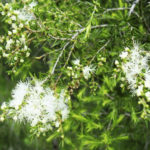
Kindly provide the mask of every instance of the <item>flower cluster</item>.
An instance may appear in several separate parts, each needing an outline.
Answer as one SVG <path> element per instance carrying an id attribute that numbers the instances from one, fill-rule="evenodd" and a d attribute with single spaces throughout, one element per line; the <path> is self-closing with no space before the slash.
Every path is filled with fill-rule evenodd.
<path id="1" fill-rule="evenodd" d="M 129 85 L 130 90 L 132 91 L 133 95 L 135 95 L 140 98 L 138 103 L 143 105 L 143 109 L 142 116 L 143 118 L 147 118 L 150 114 L 149 104 L 150 100 L 150 73 L 149 60 L 150 56 L 149 53 L 141 49 L 140 48 L 136 43 L 133 48 L 134 49 L 125 48 L 125 52 L 124 50 L 120 55 L 121 60 L 121 64 L 118 60 L 114 61 L 118 68 L 118 70 L 122 70 L 124 72 L 125 78 L 123 77 L 121 78 L 123 82 L 126 79 Z M 123 84 L 121 84 L 121 87 L 123 87 Z"/>
<path id="2" fill-rule="evenodd" d="M 19 19 L 25 22 L 25 24 L 28 24 L 31 20 L 35 20 L 35 16 L 33 12 L 34 7 L 38 4 L 36 2 L 32 2 L 28 5 L 26 5 L 22 8 L 23 9 L 15 10 L 16 14 L 17 12 L 18 18 Z"/>
<path id="3" fill-rule="evenodd" d="M 92 66 L 94 65 L 90 65 L 84 66 L 80 64 L 80 59 L 77 59 L 72 61 L 73 63 L 73 67 L 68 67 L 67 70 L 68 68 L 68 72 L 67 72 L 69 76 L 72 76 L 74 78 L 78 78 L 82 75 L 80 74 L 82 71 L 83 76 L 87 81 L 95 71 L 95 67 Z"/>
<path id="4" fill-rule="evenodd" d="M 56 93 L 51 89 L 48 87 L 44 87 L 43 85 L 43 81 L 40 81 L 35 79 L 34 81 L 30 80 L 27 82 L 19 82 L 16 86 L 14 90 L 12 92 L 12 100 L 8 103 L 4 102 L 1 107 L 2 111 L 3 109 L 3 113 L 1 116 L 1 121 L 2 121 L 6 118 L 10 118 L 16 121 L 21 122 L 25 122 L 29 123 L 34 130 L 36 134 L 45 133 L 45 132 L 50 130 L 54 127 L 58 128 L 61 124 L 68 116 L 69 112 L 68 103 L 69 97 L 63 89 L 60 93 Z"/>
<path id="5" fill-rule="evenodd" d="M 96 66 L 95 66 L 92 64 L 84 66 L 80 63 L 80 59 L 76 59 L 72 61 L 72 66 L 68 66 L 66 71 L 67 75 L 68 76 L 72 78 L 70 78 L 71 80 L 68 85 L 70 94 L 72 94 L 74 90 L 79 88 L 80 84 L 82 79 L 89 80 L 89 88 L 90 88 L 92 93 L 96 91 L 96 89 L 94 89 L 96 82 L 94 82 L 94 78 L 92 78 L 92 77 L 96 70 Z"/>
<path id="6" fill-rule="evenodd" d="M 13 68 L 11 72 L 9 73 L 14 72 L 15 74 L 16 70 L 17 66 L 18 66 L 24 63 L 24 59 L 30 55 L 30 50 L 29 46 L 30 42 L 29 37 L 30 33 L 27 29 L 28 25 L 29 27 L 29 22 L 34 19 L 32 11 L 36 3 L 33 2 L 28 5 L 27 7 L 25 4 L 24 8 L 17 10 L 12 7 L 12 4 L 8 4 L 7 2 L 4 6 L 1 2 L 0 5 L 0 17 L 4 27 L 7 27 L 7 30 L 0 35 L 0 57 L 2 57 L 7 60 L 6 61 L 9 66 Z"/>

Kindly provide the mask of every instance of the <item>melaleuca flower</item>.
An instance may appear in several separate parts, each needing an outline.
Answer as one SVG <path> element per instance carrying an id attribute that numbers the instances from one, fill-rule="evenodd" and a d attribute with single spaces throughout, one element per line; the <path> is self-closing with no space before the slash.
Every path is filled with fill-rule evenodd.
<path id="1" fill-rule="evenodd" d="M 95 69 L 95 66 L 94 68 L 91 64 L 90 66 L 85 66 L 83 69 L 83 74 L 85 79 L 86 79 L 90 78 L 92 73 L 94 73 Z"/>
<path id="2" fill-rule="evenodd" d="M 143 85 L 140 85 L 136 91 L 137 96 L 141 96 L 141 95 L 143 91 Z"/>
<path id="3" fill-rule="evenodd" d="M 127 57 L 128 53 L 129 52 L 124 51 L 126 52 L 122 52 L 120 55 L 121 58 L 123 59 Z"/>
<path id="4" fill-rule="evenodd" d="M 144 74 L 145 81 L 144 82 L 146 88 L 150 89 L 150 70 L 147 70 Z"/>
<path id="5" fill-rule="evenodd" d="M 72 61 L 74 65 L 75 65 L 79 66 L 80 64 L 80 59 L 77 59 Z"/>
<path id="6" fill-rule="evenodd" d="M 150 101 L 150 92 L 149 91 L 145 93 L 145 97 L 146 96 L 148 101 Z"/>
<path id="7" fill-rule="evenodd" d="M 37 2 L 31 2 L 29 5 L 30 9 L 33 9 L 37 4 Z"/>
<path id="8" fill-rule="evenodd" d="M 1 115 L 5 118 L 9 117 L 16 121 L 21 122 L 26 122 L 36 129 L 37 133 L 45 132 L 52 129 L 54 127 L 59 127 L 60 123 L 67 119 L 69 113 L 68 102 L 69 97 L 67 96 L 66 95 L 64 90 L 61 91 L 61 93 L 56 93 L 51 89 L 48 87 L 44 87 L 43 85 L 43 81 L 36 80 L 32 81 L 30 80 L 26 82 L 19 82 L 16 86 L 14 90 L 12 92 L 12 101 L 11 99 L 9 103 L 4 102 L 1 107 L 5 115 Z"/>
<path id="9" fill-rule="evenodd" d="M 30 42 L 27 41 L 30 39 L 30 33 L 27 29 L 26 26 L 30 27 L 29 21 L 30 22 L 35 19 L 34 12 L 34 7 L 35 7 L 37 3 L 33 2 L 29 4 L 25 4 L 23 8 L 21 9 L 16 9 L 12 3 L 6 4 L 5 5 L 1 4 L 0 7 L 2 12 L 0 14 L 4 14 L 1 16 L 3 21 L 7 24 L 7 29 L 5 35 L 6 36 L 0 35 L 0 55 L 5 58 L 5 62 L 12 68 L 9 72 L 9 74 L 14 73 L 15 73 L 18 67 L 21 66 L 26 59 L 26 57 L 29 57 L 31 49 L 29 48 Z"/>
<path id="10" fill-rule="evenodd" d="M 150 73 L 149 60 L 150 56 L 149 53 L 141 49 L 140 48 L 137 44 L 134 44 L 134 46 L 130 51 L 127 47 L 120 55 L 120 57 L 122 61 L 121 63 L 117 63 L 116 66 L 121 68 L 125 75 L 125 77 L 133 94 L 139 97 L 139 104 L 142 104 L 143 106 L 143 110 L 142 117 L 146 118 L 147 116 L 150 112 L 148 109 L 148 107 L 149 107 L 147 102 L 149 102 L 150 100 Z"/>
<path id="11" fill-rule="evenodd" d="M 148 60 L 149 58 L 145 55 L 143 55 L 143 51 L 135 45 L 135 46 L 130 52 L 128 55 L 129 56 L 123 59 L 126 59 L 126 61 L 122 63 L 122 67 L 123 71 L 125 74 L 127 80 L 130 85 L 131 90 L 132 89 L 135 89 L 137 81 L 138 76 L 145 70 L 147 70 L 148 66 Z M 122 58 L 121 55 L 120 57 Z"/>
<path id="12" fill-rule="evenodd" d="M 25 21 L 26 21 L 26 23 L 30 22 L 31 20 L 35 20 L 35 16 L 32 9 L 38 4 L 36 2 L 32 2 L 28 5 L 25 5 L 22 9 L 18 10 L 16 10 L 16 12 L 18 16 L 19 19 Z"/>

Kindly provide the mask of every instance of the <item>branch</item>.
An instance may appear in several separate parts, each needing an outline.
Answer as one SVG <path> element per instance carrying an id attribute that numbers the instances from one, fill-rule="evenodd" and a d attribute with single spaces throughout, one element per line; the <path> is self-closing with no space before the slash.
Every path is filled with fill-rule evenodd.
<path id="1" fill-rule="evenodd" d="M 83 28 L 81 29 L 76 33 L 73 35 L 69 42 L 66 43 L 63 48 L 56 61 L 52 70 L 51 74 L 54 74 L 55 70 L 56 67 L 59 61 L 59 60 L 66 48 L 72 41 L 73 40 L 81 33 L 87 28 Z"/>
<path id="2" fill-rule="evenodd" d="M 131 8 L 127 8 L 123 7 L 121 8 L 111 8 L 107 9 L 102 13 L 104 14 L 110 11 L 113 11 L 126 10 Z"/>
<path id="3" fill-rule="evenodd" d="M 134 9 L 136 5 L 139 1 L 140 0 L 135 0 L 132 5 L 130 9 L 129 14 L 128 13 L 129 17 L 130 17 L 130 16 L 134 10 Z"/>
<path id="4" fill-rule="evenodd" d="M 63 40 L 61 41 L 69 40 L 69 38 L 65 38 L 57 37 L 52 36 L 54 35 L 48 34 L 50 37 L 56 40 Z"/>
<path id="5" fill-rule="evenodd" d="M 56 61 L 52 70 L 51 74 L 54 74 L 55 70 L 56 67 L 58 63 L 60 58 L 68 45 L 73 41 L 71 40 L 74 40 L 78 35 L 86 30 L 86 27 L 83 28 L 79 30 L 75 30 L 77 31 L 72 37 L 70 40 L 70 41 L 67 42 L 63 48 Z M 103 27 L 107 27 L 108 25 L 107 24 L 103 24 L 103 25 L 92 26 L 91 29 L 94 29 Z"/>
<path id="6" fill-rule="evenodd" d="M 83 28 L 79 30 L 75 30 L 77 31 L 72 37 L 70 40 L 70 41 L 67 42 L 63 48 L 56 61 L 52 70 L 51 74 L 54 74 L 55 70 L 56 67 L 58 63 L 60 58 L 68 45 L 73 41 L 71 40 L 74 40 L 78 35 L 86 30 L 86 27 Z M 94 29 L 103 27 L 107 27 L 108 25 L 107 24 L 103 24 L 103 25 L 92 26 L 91 29 Z M 102 46 L 102 48 L 103 48 L 103 47 Z"/>
<path id="7" fill-rule="evenodd" d="M 91 60 L 90 63 L 90 65 L 100 51 L 102 50 L 109 44 L 110 40 L 108 40 L 96 53 Z"/>
<path id="8" fill-rule="evenodd" d="M 72 45 L 72 47 L 70 51 L 67 59 L 63 67 L 64 69 L 68 63 L 72 53 L 74 49 L 75 43 Z M 62 75 L 62 71 L 56 81 L 55 86 L 55 88 L 57 84 Z"/>

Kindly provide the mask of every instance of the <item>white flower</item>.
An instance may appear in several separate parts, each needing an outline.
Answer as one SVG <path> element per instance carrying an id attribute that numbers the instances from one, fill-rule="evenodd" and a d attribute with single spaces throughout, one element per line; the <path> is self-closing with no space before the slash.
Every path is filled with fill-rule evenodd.
<path id="1" fill-rule="evenodd" d="M 15 29 L 11 31 L 15 34 L 17 33 L 17 30 Z"/>
<path id="2" fill-rule="evenodd" d="M 55 126 L 58 127 L 59 127 L 60 124 L 58 120 L 56 123 L 55 121 Z"/>
<path id="3" fill-rule="evenodd" d="M 18 117 L 17 119 L 17 116 L 14 116 L 13 119 L 15 121 L 17 121 Z"/>
<path id="4" fill-rule="evenodd" d="M 143 85 L 140 85 L 136 91 L 137 96 L 141 96 L 141 95 L 143 91 Z"/>
<path id="5" fill-rule="evenodd" d="M 3 57 L 8 57 L 9 55 L 10 54 L 3 53 Z"/>
<path id="6" fill-rule="evenodd" d="M 6 102 L 3 102 L 1 108 L 3 110 L 7 107 Z"/>
<path id="7" fill-rule="evenodd" d="M 20 39 L 21 43 L 24 44 L 25 44 L 26 40 L 25 36 L 23 34 Z"/>
<path id="8" fill-rule="evenodd" d="M 85 66 L 83 69 L 83 74 L 85 79 L 87 79 L 91 77 L 91 73 L 94 73 L 95 69 L 92 65 L 88 66 Z"/>
<path id="9" fill-rule="evenodd" d="M 149 102 L 150 100 L 150 92 L 146 92 L 145 95 L 147 98 Z"/>
<path id="10" fill-rule="evenodd" d="M 15 107 L 13 108 L 18 109 L 20 105 L 21 105 L 24 100 L 24 98 L 26 95 L 28 91 L 29 85 L 28 81 L 27 83 L 26 81 L 25 83 L 20 81 L 12 92 L 12 99 L 9 104 L 10 107 Z"/>
<path id="11" fill-rule="evenodd" d="M 20 28 L 23 28 L 24 25 L 21 23 L 19 25 Z"/>
<path id="12" fill-rule="evenodd" d="M 13 29 L 17 29 L 17 25 L 14 23 L 12 23 L 12 27 Z"/>
<path id="13" fill-rule="evenodd" d="M 5 12 L 3 11 L 0 13 L 3 15 L 5 15 Z"/>
<path id="14" fill-rule="evenodd" d="M 15 57 L 14 56 L 14 60 L 17 60 L 19 58 Z"/>
<path id="15" fill-rule="evenodd" d="M 31 9 L 37 5 L 37 3 L 35 2 L 33 2 L 29 4 L 29 6 Z"/>
<path id="16" fill-rule="evenodd" d="M 59 127 L 60 123 L 60 118 L 62 122 L 63 121 L 68 118 L 69 111 L 67 103 L 68 101 L 64 91 L 60 92 L 62 93 L 57 93 L 58 96 L 56 97 L 53 90 L 52 90 L 48 87 L 43 87 L 43 81 L 38 80 L 34 79 L 33 81 L 23 82 L 19 82 L 15 88 L 12 93 L 12 99 L 9 103 L 7 107 L 8 110 L 5 113 L 7 112 L 7 115 L 16 121 L 18 121 L 22 122 L 26 121 L 32 126 L 30 127 L 34 127 L 36 126 L 40 128 L 37 132 L 45 132 L 52 129 L 52 126 Z M 58 114 L 59 112 L 60 116 L 58 118 Z"/>
<path id="17" fill-rule="evenodd" d="M 129 51 L 130 49 L 127 47 L 125 47 L 125 51 Z"/>
<path id="18" fill-rule="evenodd" d="M 10 31 L 8 31 L 8 35 L 12 35 L 12 32 Z"/>
<path id="19" fill-rule="evenodd" d="M 145 76 L 145 82 L 144 80 L 145 87 L 150 89 L 150 71 L 148 71 L 150 70 L 146 71 Z"/>
<path id="20" fill-rule="evenodd" d="M 15 21 L 16 21 L 16 16 L 12 15 L 14 16 L 11 16 L 11 19 Z"/>
<path id="21" fill-rule="evenodd" d="M 143 73 L 143 70 L 148 70 L 149 66 L 148 65 L 148 58 L 149 60 L 148 56 L 145 56 L 141 53 L 144 51 L 140 50 L 140 48 L 136 45 L 134 45 L 134 47 L 128 55 L 127 61 L 122 63 L 122 69 L 125 74 L 127 80 L 129 84 L 129 86 L 132 90 L 132 91 L 136 93 L 136 92 L 140 95 L 139 89 L 137 92 L 136 90 L 138 76 L 142 73 Z M 145 79 L 146 78 L 149 80 L 147 77 L 146 73 L 145 75 Z M 148 82 L 145 82 L 146 86 L 145 84 L 146 87 Z"/>
<path id="22" fill-rule="evenodd" d="M 25 21 L 26 21 L 27 25 L 28 23 L 29 22 L 32 20 L 35 20 L 35 16 L 31 10 L 30 9 L 32 8 L 28 7 L 25 7 L 19 10 L 17 11 L 19 11 L 18 16 L 19 19 Z"/>
<path id="23" fill-rule="evenodd" d="M 117 60 L 115 60 L 115 65 L 118 65 L 119 63 L 119 61 Z"/>
<path id="24" fill-rule="evenodd" d="M 24 61 L 24 59 L 21 59 L 20 62 L 23 63 Z"/>
<path id="25" fill-rule="evenodd" d="M 30 53 L 28 51 L 26 54 L 26 57 L 29 57 L 30 55 Z"/>
<path id="26" fill-rule="evenodd" d="M 6 49 L 9 50 L 10 50 L 11 45 L 15 42 L 11 39 L 9 39 L 8 41 L 7 39 Z"/>
<path id="27" fill-rule="evenodd" d="M 24 50 L 27 50 L 28 49 L 27 45 L 24 45 Z"/>
<path id="28" fill-rule="evenodd" d="M 78 66 L 79 64 L 80 66 L 80 59 L 75 59 L 77 60 L 73 60 L 73 64 Z"/>
<path id="29" fill-rule="evenodd" d="M 122 52 L 120 55 L 121 58 L 123 59 L 127 57 L 128 56 L 128 52 L 124 51 L 126 52 Z"/>
<path id="30" fill-rule="evenodd" d="M 14 14 L 18 15 L 19 13 L 19 11 L 17 10 L 12 11 L 14 12 Z"/>
<path id="31" fill-rule="evenodd" d="M 3 116 L 1 116 L 0 119 L 1 123 L 2 122 L 5 120 Z"/>

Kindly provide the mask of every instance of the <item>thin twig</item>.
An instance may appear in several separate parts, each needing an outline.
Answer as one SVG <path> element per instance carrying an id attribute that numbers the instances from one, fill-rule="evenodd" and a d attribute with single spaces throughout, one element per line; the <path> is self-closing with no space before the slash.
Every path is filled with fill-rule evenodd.
<path id="1" fill-rule="evenodd" d="M 91 29 L 102 28 L 103 27 L 112 26 L 107 24 L 103 24 L 101 25 L 91 26 Z M 81 29 L 79 30 L 75 30 L 70 32 L 79 32 Z M 86 28 L 81 28 L 84 29 Z"/>
<path id="2" fill-rule="evenodd" d="M 48 34 L 50 37 L 56 40 L 63 40 L 61 41 L 69 40 L 69 38 L 65 38 L 57 37 L 52 36 L 54 35 Z"/>
<path id="3" fill-rule="evenodd" d="M 72 36 L 71 40 L 66 43 L 63 48 L 56 61 L 52 70 L 51 74 L 54 74 L 55 70 L 56 67 L 59 61 L 59 60 L 66 48 L 72 41 L 73 40 L 81 33 L 87 28 L 83 28 L 79 30 L 80 31 L 76 33 Z"/>
<path id="4" fill-rule="evenodd" d="M 129 17 L 130 17 L 130 16 L 134 10 L 136 5 L 139 1 L 140 0 L 135 0 L 132 5 L 130 9 L 129 14 L 128 13 Z"/>
<path id="5" fill-rule="evenodd" d="M 123 7 L 121 8 L 111 8 L 107 9 L 102 13 L 104 14 L 110 11 L 116 11 L 123 10 L 127 10 L 131 8 L 127 8 Z"/>
<path id="6" fill-rule="evenodd" d="M 67 42 L 63 48 L 56 61 L 52 70 L 51 74 L 54 74 L 55 70 L 56 67 L 58 63 L 60 58 L 68 45 L 72 42 L 73 39 L 74 40 L 78 35 L 86 30 L 86 27 L 83 28 L 79 30 L 77 30 L 77 32 L 72 36 L 71 40 Z M 94 29 L 103 27 L 107 27 L 108 25 L 107 24 L 103 24 L 103 25 L 92 26 L 91 29 Z"/>
<path id="7" fill-rule="evenodd" d="M 72 45 L 72 47 L 68 55 L 68 57 L 63 67 L 64 69 L 68 63 L 72 53 L 73 52 L 75 43 Z M 62 75 L 62 71 L 56 81 L 55 86 L 55 88 L 57 84 Z"/>
<path id="8" fill-rule="evenodd" d="M 92 58 L 89 64 L 91 64 L 93 60 L 94 60 L 98 53 L 106 47 L 110 41 L 109 39 L 96 53 Z"/>

